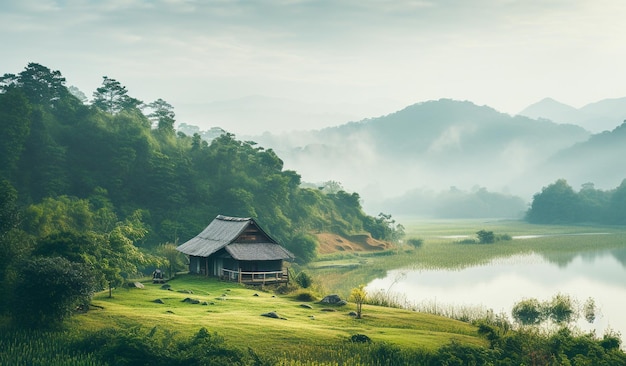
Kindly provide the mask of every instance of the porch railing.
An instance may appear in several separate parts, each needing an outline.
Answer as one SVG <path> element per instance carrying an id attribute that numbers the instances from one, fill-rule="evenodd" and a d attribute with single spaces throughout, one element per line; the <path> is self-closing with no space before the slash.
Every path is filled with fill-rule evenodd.
<path id="1" fill-rule="evenodd" d="M 248 284 L 257 284 L 276 283 L 289 282 L 289 274 L 287 268 L 280 271 L 267 271 L 263 272 L 259 271 L 241 271 L 226 269 L 222 269 L 222 279 L 230 281 Z"/>

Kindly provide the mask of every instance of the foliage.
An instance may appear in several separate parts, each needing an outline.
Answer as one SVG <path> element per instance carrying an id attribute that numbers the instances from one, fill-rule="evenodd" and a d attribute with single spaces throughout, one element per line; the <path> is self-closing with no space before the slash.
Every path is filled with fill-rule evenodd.
<path id="1" fill-rule="evenodd" d="M 128 92 L 125 86 L 124 86 L 118 81 L 103 75 L 102 86 L 98 88 L 93 94 L 94 99 L 93 101 L 93 105 L 108 113 L 117 114 L 123 110 L 138 107 L 142 102 L 137 99 L 128 96 Z"/>
<path id="2" fill-rule="evenodd" d="M 527 299 L 519 302 L 515 304 L 512 310 L 512 315 L 514 320 L 519 323 L 523 325 L 533 325 L 540 324 L 544 319 L 544 313 L 542 303 L 541 305 L 537 299 Z"/>
<path id="3" fill-rule="evenodd" d="M 301 270 L 295 278 L 296 284 L 297 282 L 300 287 L 307 289 L 305 288 L 309 288 L 312 285 L 313 281 L 311 277 L 305 272 Z"/>
<path id="4" fill-rule="evenodd" d="M 413 238 L 411 238 L 407 240 L 407 243 L 412 246 L 416 248 L 417 248 L 421 247 L 423 243 L 423 239 Z"/>
<path id="5" fill-rule="evenodd" d="M 290 240 L 286 246 L 295 256 L 298 263 L 307 263 L 315 259 L 317 255 L 317 250 L 318 244 L 317 239 L 313 236 L 309 234 L 303 233 L 298 233 Z"/>
<path id="6" fill-rule="evenodd" d="M 20 264 L 14 287 L 13 305 L 11 309 L 14 321 L 21 326 L 30 327 L 45 327 L 57 324 L 72 313 L 76 308 L 88 304 L 96 288 L 95 276 L 91 268 L 84 264 L 71 262 L 61 257 L 44 257 L 26 260 Z"/>
<path id="7" fill-rule="evenodd" d="M 167 262 L 168 270 L 168 277 L 171 278 L 175 275 L 176 271 L 180 270 L 184 268 L 184 263 L 183 259 L 184 257 L 181 252 L 176 249 L 177 245 L 170 243 L 166 243 L 161 245 L 157 249 L 157 253 L 165 258 Z"/>
<path id="8" fill-rule="evenodd" d="M 491 231 L 481 230 L 476 233 L 478 237 L 480 243 L 485 244 L 494 243 L 496 239 L 495 234 Z"/>
<path id="9" fill-rule="evenodd" d="M 252 364 L 251 356 L 242 351 L 226 345 L 223 338 L 202 328 L 194 335 L 188 339 L 183 339 L 174 336 L 167 331 L 161 331 L 156 327 L 147 332 L 137 327 L 122 331 L 111 328 L 104 328 L 92 334 L 85 335 L 84 339 L 77 342 L 74 347 L 88 353 L 93 354 L 99 359 L 109 364 L 120 365 L 211 365 L 248 365 Z"/>
<path id="10" fill-rule="evenodd" d="M 526 214 L 526 220 L 532 223 L 548 224 L 553 223 L 582 223 L 615 224 L 621 225 L 626 224 L 626 212 L 624 208 L 626 201 L 626 180 L 622 181 L 619 187 L 608 191 L 597 190 L 592 183 L 583 184 L 579 191 L 575 192 L 565 179 L 560 179 L 544 188 L 540 193 L 535 194 L 530 208 Z"/>
<path id="11" fill-rule="evenodd" d="M 349 299 L 355 303 L 356 305 L 356 313 L 357 313 L 356 317 L 357 319 L 361 319 L 362 315 L 362 307 L 367 298 L 367 292 L 364 285 L 360 285 L 359 287 L 352 289 Z"/>

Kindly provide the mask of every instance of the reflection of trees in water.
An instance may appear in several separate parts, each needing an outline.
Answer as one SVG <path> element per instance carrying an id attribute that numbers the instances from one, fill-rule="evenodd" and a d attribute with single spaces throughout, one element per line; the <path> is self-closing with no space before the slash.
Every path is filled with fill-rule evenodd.
<path id="1" fill-rule="evenodd" d="M 611 253 L 622 266 L 622 267 L 626 268 L 626 247 L 625 249 L 621 249 L 612 251 Z"/>
<path id="2" fill-rule="evenodd" d="M 565 268 L 573 262 L 577 257 L 581 257 L 583 261 L 592 262 L 597 259 L 611 255 L 626 269 L 626 248 L 622 249 L 619 249 L 603 251 L 594 251 L 574 253 L 539 253 L 547 262 L 557 265 L 560 268 Z"/>

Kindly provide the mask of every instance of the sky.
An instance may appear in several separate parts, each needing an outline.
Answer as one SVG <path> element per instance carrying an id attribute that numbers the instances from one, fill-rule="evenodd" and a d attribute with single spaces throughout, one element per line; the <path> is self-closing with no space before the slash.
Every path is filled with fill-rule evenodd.
<path id="1" fill-rule="evenodd" d="M 178 121 L 205 127 L 219 126 L 237 134 L 313 129 L 392 113 L 414 103 L 443 98 L 471 101 L 479 105 L 488 105 L 504 113 L 514 114 L 547 96 L 577 108 L 602 99 L 626 97 L 626 20 L 626 2 L 622 0 L 398 0 L 394 1 L 372 0 L 316 1 L 294 0 L 241 1 L 221 0 L 0 0 L 0 73 L 19 73 L 31 61 L 62 72 L 68 84 L 78 87 L 89 97 L 107 75 L 126 86 L 131 96 L 149 103 L 161 97 L 174 106 Z M 279 110 L 282 103 L 300 112 Z M 241 112 L 256 102 L 248 114 Z"/>

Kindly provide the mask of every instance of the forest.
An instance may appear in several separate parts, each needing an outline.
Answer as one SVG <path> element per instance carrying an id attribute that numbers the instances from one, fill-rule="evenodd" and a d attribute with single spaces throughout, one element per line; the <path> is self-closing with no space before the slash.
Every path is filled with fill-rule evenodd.
<path id="1" fill-rule="evenodd" d="M 534 195 L 531 206 L 526 214 L 526 220 L 531 223 L 544 224 L 571 224 L 590 223 L 612 225 L 626 225 L 626 179 L 617 188 L 610 190 L 604 190 L 596 189 L 593 183 L 587 183 L 582 185 L 581 189 L 577 192 L 562 178 L 540 190 L 542 191 Z"/>
<path id="2" fill-rule="evenodd" d="M 18 74 L 4 74 L 0 79 L 0 235 L 0 281 L 2 285 L 2 310 L 27 310 L 14 301 L 34 304 L 25 296 L 11 296 L 16 288 L 29 292 L 25 282 L 34 277 L 52 278 L 53 271 L 71 271 L 76 276 L 61 276 L 66 281 L 75 280 L 74 285 L 58 284 L 59 288 L 75 288 L 76 292 L 67 294 L 73 304 L 95 290 L 117 286 L 130 277 L 159 266 L 181 265 L 175 246 L 196 235 L 218 214 L 256 218 L 267 232 L 294 253 L 301 264 L 315 258 L 317 244 L 313 232 L 331 232 L 345 235 L 368 233 L 377 239 L 392 240 L 403 231 L 389 215 L 369 216 L 362 211 L 359 194 L 344 192 L 335 181 L 305 188 L 297 172 L 283 169 L 283 161 L 270 149 L 264 149 L 252 141 L 239 141 L 233 134 L 225 133 L 208 143 L 198 134 L 188 136 L 175 130 L 175 108 L 161 98 L 149 104 L 130 96 L 125 86 L 106 75 L 90 102 L 81 91 L 68 87 L 62 74 L 37 63 L 30 63 Z M 65 304 L 51 318 L 60 319 L 69 305 Z M 34 324 L 43 319 L 21 319 L 26 323 Z M 33 312 L 23 311 L 18 316 L 32 317 Z"/>

